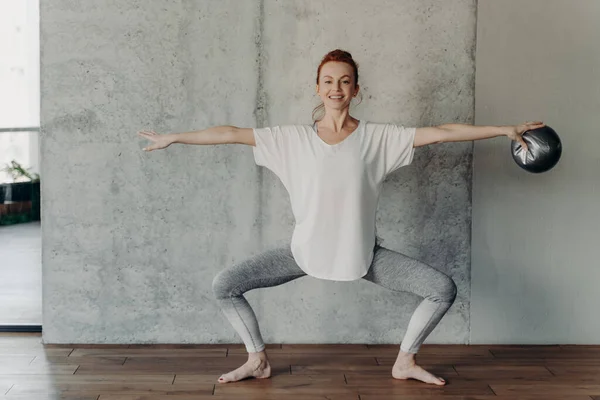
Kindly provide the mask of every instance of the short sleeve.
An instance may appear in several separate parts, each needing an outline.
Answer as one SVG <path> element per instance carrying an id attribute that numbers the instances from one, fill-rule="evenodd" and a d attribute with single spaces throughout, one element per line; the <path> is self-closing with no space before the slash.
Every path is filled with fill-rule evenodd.
<path id="1" fill-rule="evenodd" d="M 383 156 L 384 168 L 386 175 L 404 166 L 408 165 L 412 162 L 414 154 L 414 140 L 416 128 L 412 127 L 407 127 L 391 124 L 387 124 L 383 126 L 382 139 L 380 142 L 380 155 Z"/>
<path id="2" fill-rule="evenodd" d="M 255 141 L 255 145 L 253 149 L 254 158 L 257 165 L 266 167 L 279 176 L 282 169 L 282 156 L 283 146 L 281 132 L 277 127 L 273 128 L 267 128 L 253 129 Z"/>

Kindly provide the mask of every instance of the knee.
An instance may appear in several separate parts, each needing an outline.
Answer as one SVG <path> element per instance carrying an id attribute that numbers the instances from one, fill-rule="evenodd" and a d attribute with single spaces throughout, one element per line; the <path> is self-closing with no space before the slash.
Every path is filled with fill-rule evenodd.
<path id="1" fill-rule="evenodd" d="M 444 275 L 444 279 L 442 279 L 440 284 L 437 289 L 434 295 L 434 300 L 441 301 L 439 302 L 453 303 L 457 295 L 457 287 L 455 283 L 451 277 Z"/>
<path id="2" fill-rule="evenodd" d="M 457 295 L 457 287 L 455 283 L 451 277 L 448 277 L 446 285 L 445 284 L 444 289 L 442 292 L 443 298 L 447 300 L 444 301 L 448 302 L 453 303 Z"/>
<path id="3" fill-rule="evenodd" d="M 218 273 L 214 278 L 212 282 L 212 290 L 214 295 L 216 299 L 221 299 L 229 297 L 230 293 L 230 285 L 228 284 L 229 280 L 224 270 Z"/>

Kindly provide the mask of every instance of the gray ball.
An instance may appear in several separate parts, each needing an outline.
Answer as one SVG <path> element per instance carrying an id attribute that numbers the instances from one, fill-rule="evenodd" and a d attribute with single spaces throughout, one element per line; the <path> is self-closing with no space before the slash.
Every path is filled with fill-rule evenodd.
<path id="1" fill-rule="evenodd" d="M 557 133 L 549 126 L 544 127 L 524 132 L 522 137 L 529 147 L 526 155 L 521 144 L 516 141 L 512 141 L 511 146 L 511 150 L 513 158 L 517 165 L 529 172 L 534 173 L 541 173 L 549 170 L 557 164 L 562 154 L 562 143 Z"/>

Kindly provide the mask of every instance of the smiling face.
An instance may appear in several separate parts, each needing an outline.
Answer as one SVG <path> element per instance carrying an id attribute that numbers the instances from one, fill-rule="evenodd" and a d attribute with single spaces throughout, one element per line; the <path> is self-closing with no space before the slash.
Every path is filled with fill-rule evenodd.
<path id="1" fill-rule="evenodd" d="M 316 87 L 317 92 L 324 104 L 326 109 L 342 110 L 350 105 L 351 99 L 357 95 L 359 90 L 359 85 L 356 84 L 355 80 L 353 67 L 347 63 L 343 62 L 330 61 L 324 64 L 321 69 L 319 78 L 319 82 Z"/>

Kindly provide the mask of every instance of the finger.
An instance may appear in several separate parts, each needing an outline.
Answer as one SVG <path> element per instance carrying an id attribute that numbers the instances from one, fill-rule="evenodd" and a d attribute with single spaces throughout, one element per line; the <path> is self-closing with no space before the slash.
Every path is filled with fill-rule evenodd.
<path id="1" fill-rule="evenodd" d="M 526 142 L 521 138 L 518 139 L 520 140 L 518 140 L 521 145 L 525 154 L 526 153 L 528 152 L 528 146 Z"/>
<path id="2" fill-rule="evenodd" d="M 528 148 L 526 143 L 521 139 L 519 142 L 522 148 L 521 154 L 521 158 L 523 163 L 526 163 L 527 159 Z"/>
<path id="3" fill-rule="evenodd" d="M 139 133 L 143 135 L 149 136 L 153 136 L 158 135 L 155 132 L 151 131 L 140 131 Z"/>
<path id="4" fill-rule="evenodd" d="M 139 133 L 139 137 L 140 136 L 148 140 L 153 142 L 157 142 L 158 140 L 157 136 L 156 135 L 152 135 L 145 133 Z"/>
<path id="5" fill-rule="evenodd" d="M 535 127 L 540 127 L 546 125 L 543 122 L 539 121 L 535 121 L 527 123 L 528 126 Z"/>

